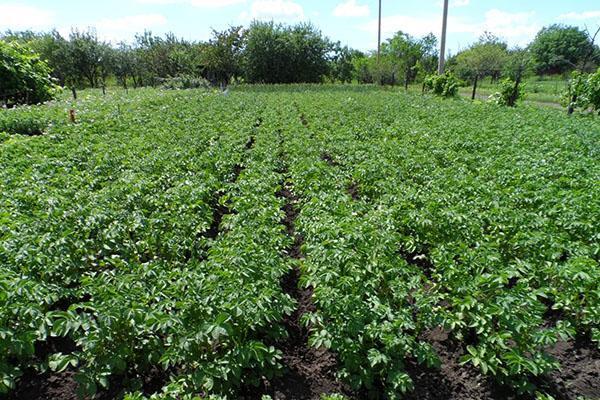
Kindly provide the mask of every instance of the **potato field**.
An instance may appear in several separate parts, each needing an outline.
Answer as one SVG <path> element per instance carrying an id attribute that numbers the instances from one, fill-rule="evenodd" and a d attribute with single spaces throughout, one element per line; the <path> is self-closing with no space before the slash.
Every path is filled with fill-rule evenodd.
<path id="1" fill-rule="evenodd" d="M 137 90 L 107 93 L 81 92 L 77 102 L 62 100 L 39 106 L 0 110 L 0 209 L 0 399 L 275 399 L 549 399 L 600 400 L 600 118 L 526 106 L 513 109 L 459 99 L 447 100 L 373 87 L 325 86 L 241 86 L 228 92 Z M 68 119 L 73 108 L 75 124 Z"/>

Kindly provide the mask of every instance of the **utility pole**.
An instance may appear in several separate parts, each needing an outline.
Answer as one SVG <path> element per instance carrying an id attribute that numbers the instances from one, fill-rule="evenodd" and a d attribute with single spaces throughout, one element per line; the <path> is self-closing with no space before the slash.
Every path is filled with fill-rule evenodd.
<path id="1" fill-rule="evenodd" d="M 382 9 L 382 0 L 379 0 L 379 9 L 378 28 L 378 38 L 377 57 L 377 64 L 379 65 L 381 49 L 381 29 Z"/>
<path id="2" fill-rule="evenodd" d="M 439 61 L 438 72 L 440 75 L 444 73 L 445 67 L 445 58 L 446 44 L 447 22 L 448 16 L 449 0 L 444 0 L 443 22 L 442 25 L 441 48 L 440 52 Z"/>

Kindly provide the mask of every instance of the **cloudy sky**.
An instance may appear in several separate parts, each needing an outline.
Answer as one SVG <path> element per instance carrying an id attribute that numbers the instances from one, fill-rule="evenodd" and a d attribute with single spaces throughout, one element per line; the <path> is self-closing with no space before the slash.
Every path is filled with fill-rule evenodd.
<path id="1" fill-rule="evenodd" d="M 203 40 L 208 38 L 212 29 L 221 30 L 230 25 L 246 25 L 254 19 L 292 23 L 300 21 L 311 21 L 330 37 L 352 47 L 364 50 L 375 48 L 377 35 L 377 0 L 93 0 L 0 0 L 0 31 L 29 29 L 44 30 L 55 28 L 67 35 L 73 26 L 82 30 L 93 25 L 102 39 L 113 41 L 130 40 L 135 33 L 147 29 L 159 34 L 170 32 L 190 40 Z M 512 45 L 523 45 L 530 41 L 541 27 L 554 23 L 577 25 L 592 29 L 600 25 L 600 2 L 596 0 L 450 0 L 449 33 L 449 48 L 454 52 L 465 47 L 487 30 L 505 39 Z M 400 30 L 419 36 L 433 31 L 438 36 L 441 24 L 442 0 L 383 0 L 383 33 L 385 38 Z"/>

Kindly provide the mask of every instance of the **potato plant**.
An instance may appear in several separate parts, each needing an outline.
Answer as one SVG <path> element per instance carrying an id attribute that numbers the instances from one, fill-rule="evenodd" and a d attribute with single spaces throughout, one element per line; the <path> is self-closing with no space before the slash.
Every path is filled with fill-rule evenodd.
<path id="1" fill-rule="evenodd" d="M 48 122 L 42 136 L 6 135 L 0 141 L 0 393 L 17 390 L 25 371 L 52 374 L 74 370 L 80 393 L 88 396 L 118 387 L 119 399 L 234 399 L 284 374 L 282 357 L 288 319 L 298 306 L 280 282 L 297 265 L 301 271 L 300 286 L 312 288 L 312 306 L 301 318 L 308 329 L 310 346 L 328 348 L 338 358 L 337 376 L 355 390 L 377 398 L 400 398 L 415 387 L 409 366 L 439 368 L 441 360 L 427 334 L 439 329 L 460 346 L 460 361 L 518 391 L 545 396 L 535 384 L 561 365 L 548 352 L 559 342 L 576 338 L 600 345 L 600 233 L 598 229 L 600 188 L 600 121 L 590 117 L 527 107 L 506 109 L 487 104 L 409 95 L 369 88 L 267 87 L 238 87 L 226 96 L 215 92 L 140 90 L 103 97 L 84 92 L 77 103 L 60 101 L 28 109 L 4 110 L 0 120 L 23 114 Z M 301 255 L 294 260 L 289 251 L 293 241 L 283 222 L 285 199 L 278 195 L 284 181 L 298 198 L 294 230 L 302 239 Z M 77 125 L 68 121 L 68 109 L 77 109 Z M 161 376 L 155 387 L 148 389 L 148 376 Z"/>

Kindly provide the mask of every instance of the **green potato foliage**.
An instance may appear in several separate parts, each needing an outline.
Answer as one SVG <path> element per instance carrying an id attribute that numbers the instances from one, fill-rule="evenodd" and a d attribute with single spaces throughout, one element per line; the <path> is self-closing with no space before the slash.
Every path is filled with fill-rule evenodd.
<path id="1" fill-rule="evenodd" d="M 233 89 L 227 96 L 202 90 L 178 91 L 139 90 L 102 97 L 84 92 L 76 106 L 79 124 L 67 123 L 66 113 L 74 104 L 61 101 L 27 110 L 0 111 L 1 119 L 15 111 L 30 114 L 50 122 L 43 137 L 10 136 L 0 146 L 0 392 L 13 391 L 26 368 L 55 372 L 74 369 L 81 394 L 92 394 L 121 381 L 129 399 L 232 398 L 282 373 L 282 343 L 286 336 L 284 319 L 295 310 L 294 300 L 281 288 L 281 279 L 296 265 L 301 271 L 300 285 L 312 287 L 314 309 L 302 315 L 311 346 L 329 348 L 339 359 L 338 376 L 354 388 L 394 400 L 415 387 L 408 365 L 435 368 L 441 364 L 430 333 L 441 332 L 463 345 L 461 361 L 522 392 L 536 393 L 535 380 L 560 366 L 548 353 L 554 344 L 580 336 L 600 344 L 600 304 L 599 159 L 600 122 L 593 118 L 524 106 L 516 109 L 463 101 L 449 101 L 365 87 L 256 86 Z M 293 260 L 288 253 L 293 241 L 282 222 L 285 199 L 277 195 L 285 181 L 297 196 L 295 230 L 302 238 L 301 257 Z M 165 379 L 157 393 L 144 396 L 144 376 L 157 369 Z M 74 345 L 44 354 L 39 346 L 58 337 Z M 215 231 L 215 210 L 223 214 Z"/>

